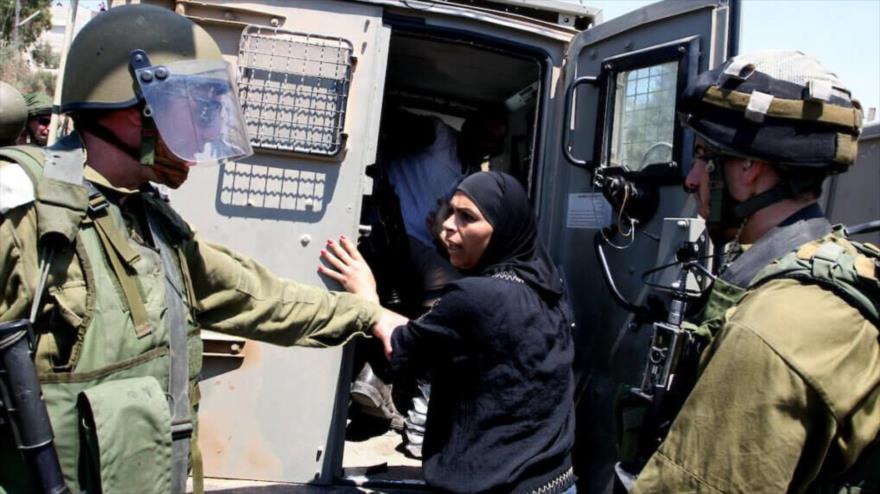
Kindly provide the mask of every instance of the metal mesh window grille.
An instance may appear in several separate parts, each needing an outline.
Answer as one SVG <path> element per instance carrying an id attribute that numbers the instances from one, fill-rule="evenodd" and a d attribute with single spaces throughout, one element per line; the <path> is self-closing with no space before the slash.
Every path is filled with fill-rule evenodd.
<path id="1" fill-rule="evenodd" d="M 248 25 L 242 34 L 238 61 L 240 72 L 240 98 L 252 146 L 259 148 L 333 156 L 343 147 L 343 128 L 352 69 L 352 44 L 347 40 Z"/>
<path id="2" fill-rule="evenodd" d="M 321 212 L 324 208 L 327 174 L 313 171 L 289 169 L 276 166 L 238 163 L 230 163 L 223 164 L 222 179 L 219 188 L 219 203 L 226 208 L 245 208 L 254 213 L 258 212 L 265 217 L 284 213 Z"/>
<path id="3" fill-rule="evenodd" d="M 677 76 L 677 61 L 619 73 L 616 80 L 617 86 L 615 95 L 614 134 L 611 152 L 611 162 L 635 170 L 639 169 L 648 164 L 672 161 L 672 146 L 674 130 L 675 91 Z"/>

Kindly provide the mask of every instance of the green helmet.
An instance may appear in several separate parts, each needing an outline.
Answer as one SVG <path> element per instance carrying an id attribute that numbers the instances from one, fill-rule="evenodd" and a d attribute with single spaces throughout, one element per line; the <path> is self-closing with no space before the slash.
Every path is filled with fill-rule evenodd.
<path id="1" fill-rule="evenodd" d="M 111 110 L 142 106 L 144 118 L 144 142 L 150 138 L 150 129 L 153 125 L 168 149 L 179 158 L 187 162 L 214 162 L 246 156 L 252 153 L 229 64 L 224 60 L 217 44 L 204 29 L 170 10 L 149 5 L 137 4 L 113 8 L 98 15 L 81 30 L 71 45 L 65 67 L 60 108 L 61 113 L 80 113 L 93 110 Z M 152 159 L 142 159 L 143 163 L 150 164 Z"/>
<path id="2" fill-rule="evenodd" d="M 27 107 L 27 112 L 29 117 L 32 117 L 51 114 L 53 105 L 52 98 L 48 95 L 44 93 L 29 93 L 24 97 Z"/>
<path id="3" fill-rule="evenodd" d="M 28 116 L 27 108 L 23 97 L 14 87 L 4 82 L 0 81 L 0 145 L 6 145 L 13 142 L 21 133 L 25 126 Z"/>
<path id="4" fill-rule="evenodd" d="M 139 101 L 130 71 L 130 53 L 137 49 L 143 50 L 154 64 L 166 64 L 186 60 L 213 60 L 222 61 L 222 55 L 216 43 L 205 30 L 170 10 L 150 5 L 127 5 L 110 9 L 97 15 L 80 30 L 70 47 L 64 73 L 60 109 L 62 113 L 94 109 L 120 109 L 137 105 Z"/>

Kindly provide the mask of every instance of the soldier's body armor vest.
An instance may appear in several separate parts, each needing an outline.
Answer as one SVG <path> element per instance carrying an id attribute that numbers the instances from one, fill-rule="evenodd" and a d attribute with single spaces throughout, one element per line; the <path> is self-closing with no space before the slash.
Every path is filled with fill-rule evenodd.
<path id="1" fill-rule="evenodd" d="M 42 155 L 31 149 L 0 150 L 2 157 L 19 163 L 34 181 L 41 262 L 49 252 L 47 284 L 42 297 L 52 301 L 54 308 L 51 314 L 39 310 L 34 329 L 38 339 L 37 367 L 65 479 L 73 492 L 172 492 L 172 426 L 173 406 L 169 381 L 170 354 L 172 350 L 188 352 L 189 397 L 197 396 L 197 379 L 201 365 L 201 343 L 191 310 L 191 286 L 181 246 L 189 232 L 184 223 L 160 198 L 149 193 L 140 193 L 144 213 L 152 228 L 133 229 L 118 206 L 91 187 L 89 191 L 76 190 L 74 186 L 42 178 Z M 32 492 L 22 459 L 10 437 L 0 441 L 0 492 Z M 186 350 L 172 348 L 165 276 L 170 276 L 183 292 Z M 187 399 L 188 423 L 173 425 L 187 440 L 195 417 L 195 399 Z M 174 269 L 170 273 L 161 257 L 160 243 L 174 251 Z M 58 347 L 70 348 L 69 354 L 56 362 L 40 356 L 58 355 Z M 156 238 L 154 243 L 138 237 L 146 234 Z M 61 231 L 69 233 L 67 241 L 59 241 Z M 36 282 L 40 272 L 26 274 Z"/>
<path id="2" fill-rule="evenodd" d="M 807 284 L 815 284 L 829 290 L 855 308 L 876 327 L 880 327 L 880 282 L 877 277 L 880 270 L 880 249 L 870 244 L 862 244 L 846 238 L 843 227 L 835 227 L 830 234 L 799 247 L 761 269 L 747 287 L 740 287 L 719 278 L 713 287 L 703 313 L 703 321 L 698 331 L 703 336 L 714 336 L 725 322 L 727 311 L 738 304 L 746 294 L 773 280 L 782 279 L 795 279 Z M 843 473 L 825 472 L 811 485 L 809 492 L 828 494 L 856 494 L 862 492 L 880 492 L 880 443 L 876 440 L 859 457 L 857 463 Z"/>
<path id="3" fill-rule="evenodd" d="M 808 238 L 815 232 L 829 229 L 827 221 L 820 217 L 775 232 L 775 244 L 742 259 L 737 275 L 717 277 L 703 307 L 699 324 L 683 323 L 695 336 L 695 344 L 700 348 L 719 332 L 726 322 L 729 310 L 739 304 L 748 293 L 771 281 L 779 279 L 795 279 L 807 284 L 815 284 L 829 290 L 855 308 L 876 327 L 880 327 L 880 249 L 870 244 L 861 244 L 846 238 L 843 227 L 836 227 L 816 240 L 809 241 L 771 261 L 782 245 L 799 245 L 794 240 Z M 858 461 L 845 472 L 821 472 L 819 478 L 811 485 L 809 492 L 829 494 L 880 492 L 880 440 L 876 440 L 859 455 Z M 649 441 L 656 447 L 662 438 L 644 427 L 646 404 L 628 398 L 618 399 L 618 449 L 622 460 L 638 464 L 647 460 L 639 447 Z M 692 382 L 696 380 L 685 378 L 680 381 Z"/>
<path id="4" fill-rule="evenodd" d="M 844 229 L 838 225 L 833 232 L 820 239 L 805 244 L 772 263 L 759 272 L 748 290 L 753 290 L 770 281 L 777 279 L 796 279 L 804 283 L 818 285 L 832 292 L 857 310 L 878 329 L 880 326 L 880 248 L 871 244 L 862 244 L 846 238 Z M 828 494 L 856 494 L 862 492 L 880 492 L 880 439 L 876 439 L 860 455 L 855 464 L 843 473 L 821 471 L 818 479 L 810 486 L 808 492 Z"/>

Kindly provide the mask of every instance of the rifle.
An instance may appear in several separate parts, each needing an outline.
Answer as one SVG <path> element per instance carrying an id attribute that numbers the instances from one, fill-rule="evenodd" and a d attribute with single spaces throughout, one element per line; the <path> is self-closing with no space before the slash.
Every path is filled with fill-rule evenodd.
<path id="1" fill-rule="evenodd" d="M 20 319 L 0 324 L 0 401 L 17 446 L 34 474 L 41 492 L 48 494 L 70 494 L 69 490 L 65 483 L 54 443 L 54 436 L 46 407 L 43 401 L 39 380 L 33 358 L 33 333 L 28 319 Z"/>
<path id="2" fill-rule="evenodd" d="M 618 481 L 615 492 L 627 492 L 638 473 L 666 435 L 670 426 L 694 384 L 700 353 L 705 342 L 684 321 L 691 302 L 703 295 L 702 291 L 689 290 L 688 281 L 692 275 L 715 277 L 700 262 L 700 245 L 693 241 L 684 241 L 675 253 L 676 262 L 646 271 L 643 278 L 662 270 L 675 266 L 679 266 L 679 272 L 669 287 L 661 287 L 671 293 L 671 300 L 662 320 L 658 320 L 661 310 L 658 306 L 659 299 L 650 300 L 646 306 L 640 306 L 627 301 L 616 288 L 601 245 L 601 240 L 596 239 L 596 250 L 605 279 L 617 302 L 626 309 L 634 313 L 637 321 L 644 322 L 652 321 L 653 332 L 643 373 L 638 387 L 631 388 L 619 400 L 618 406 L 622 409 L 641 409 L 643 416 L 635 438 L 632 431 L 624 433 L 618 445 L 624 459 L 614 466 Z"/>
<path id="3" fill-rule="evenodd" d="M 689 275 L 706 270 L 697 261 L 700 248 L 695 242 L 684 242 L 677 252 L 676 257 L 681 266 L 677 280 L 672 285 L 672 296 L 666 320 L 653 323 L 653 334 L 640 387 L 631 389 L 633 394 L 657 406 L 662 402 L 666 393 L 671 391 L 674 386 L 683 355 L 694 343 L 695 336 L 692 331 L 682 327 L 689 300 L 695 296 L 687 289 Z"/>

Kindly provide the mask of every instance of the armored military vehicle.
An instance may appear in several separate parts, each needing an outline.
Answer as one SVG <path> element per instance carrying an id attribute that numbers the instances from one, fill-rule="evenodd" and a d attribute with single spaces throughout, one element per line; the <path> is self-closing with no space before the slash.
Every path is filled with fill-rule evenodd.
<path id="1" fill-rule="evenodd" d="M 355 0 L 246 1 L 149 1 L 176 11 L 209 30 L 237 72 L 241 100 L 255 154 L 241 161 L 193 169 L 187 184 L 170 194 L 173 205 L 205 235 L 259 260 L 281 275 L 313 284 L 328 283 L 316 274 L 319 252 L 327 238 L 367 236 L 374 227 L 361 212 L 375 188 L 367 166 L 381 167 L 382 112 L 392 106 L 434 115 L 454 125 L 474 110 L 491 105 L 506 107 L 509 130 L 501 154 L 491 159 L 491 168 L 515 174 L 527 187 L 546 243 L 563 273 L 576 314 L 578 426 L 576 461 L 584 492 L 601 491 L 612 479 L 615 459 L 613 405 L 618 388 L 638 382 L 650 338 L 651 320 L 626 308 L 641 305 L 649 290 L 641 274 L 674 253 L 658 245 L 665 218 L 694 218 L 693 208 L 680 184 L 691 162 L 692 136 L 675 121 L 676 95 L 700 72 L 715 66 L 738 51 L 738 0 L 665 1 L 603 23 L 599 10 L 568 2 L 519 0 Z M 383 488 L 420 485 L 418 467 L 401 467 L 392 457 L 376 460 L 387 468 L 355 470 L 344 454 L 352 359 L 351 348 L 324 350 L 286 349 L 214 334 L 205 334 L 205 374 L 201 385 L 200 436 L 206 476 L 297 484 L 362 485 Z M 700 238 L 700 222 L 686 219 L 667 228 L 675 238 Z M 610 292 L 598 260 L 613 274 L 614 290 Z"/>

